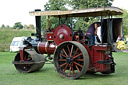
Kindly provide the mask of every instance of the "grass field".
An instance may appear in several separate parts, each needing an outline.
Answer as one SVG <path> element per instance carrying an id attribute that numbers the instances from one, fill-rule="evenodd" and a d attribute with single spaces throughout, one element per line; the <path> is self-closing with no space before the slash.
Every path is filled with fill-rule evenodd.
<path id="1" fill-rule="evenodd" d="M 97 73 L 93 75 L 86 74 L 82 77 L 76 80 L 71 80 L 65 79 L 60 77 L 56 71 L 55 72 L 54 65 L 52 64 L 45 64 L 43 68 L 40 71 L 32 73 L 25 74 L 21 73 L 18 72 L 11 63 L 13 60 L 16 53 L 2 52 L 0 52 L 0 85 L 128 85 L 128 53 L 123 53 L 125 52 L 119 53 L 113 53 L 114 59 L 115 57 L 116 67 L 116 73 L 108 75 L 104 75 L 100 73 Z"/>

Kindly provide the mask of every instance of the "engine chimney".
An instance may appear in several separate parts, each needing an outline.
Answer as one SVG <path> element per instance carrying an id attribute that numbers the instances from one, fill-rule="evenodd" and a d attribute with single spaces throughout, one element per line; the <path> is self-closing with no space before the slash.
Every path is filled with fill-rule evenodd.
<path id="1" fill-rule="evenodd" d="M 37 41 L 41 41 L 41 16 L 35 16 L 36 24 L 36 33 Z M 36 12 L 41 11 L 41 9 L 35 9 Z"/>

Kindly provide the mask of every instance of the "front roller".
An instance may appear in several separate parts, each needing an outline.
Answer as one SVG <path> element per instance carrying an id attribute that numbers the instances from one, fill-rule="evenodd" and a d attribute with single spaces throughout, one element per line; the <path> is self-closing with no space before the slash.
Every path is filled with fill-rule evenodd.
<path id="1" fill-rule="evenodd" d="M 44 66 L 45 60 L 44 56 L 39 54 L 33 49 L 25 49 L 24 54 L 22 62 L 20 58 L 20 53 L 19 53 L 16 55 L 14 60 L 13 63 L 15 67 L 19 72 L 23 73 L 27 73 L 39 70 Z"/>
<path id="2" fill-rule="evenodd" d="M 70 42 L 65 42 L 59 45 L 56 50 L 54 54 L 54 65 L 56 69 L 56 70 L 62 77 L 70 79 L 74 79 L 78 78 L 83 75 L 85 74 L 88 69 L 89 63 L 89 58 L 88 53 L 84 46 L 81 44 L 77 42 L 73 41 L 68 41 Z"/>

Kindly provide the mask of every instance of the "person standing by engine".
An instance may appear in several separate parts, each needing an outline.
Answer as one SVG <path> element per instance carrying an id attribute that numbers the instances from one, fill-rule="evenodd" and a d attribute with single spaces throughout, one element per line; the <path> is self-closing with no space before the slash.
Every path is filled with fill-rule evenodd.
<path id="1" fill-rule="evenodd" d="M 88 27 L 87 33 L 86 31 L 86 35 L 89 40 L 89 45 L 95 45 L 95 34 L 97 37 L 97 29 L 100 25 L 100 22 L 96 22 L 92 24 Z"/>

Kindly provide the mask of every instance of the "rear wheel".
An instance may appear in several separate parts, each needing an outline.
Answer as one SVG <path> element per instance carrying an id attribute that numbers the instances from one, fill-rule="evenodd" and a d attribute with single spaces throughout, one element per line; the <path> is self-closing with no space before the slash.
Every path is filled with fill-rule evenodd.
<path id="1" fill-rule="evenodd" d="M 54 64 L 57 71 L 62 77 L 70 79 L 74 79 L 78 78 L 84 74 L 85 74 L 88 69 L 89 63 L 89 58 L 88 53 L 84 46 L 83 45 L 79 43 L 74 41 L 69 41 L 71 42 L 65 42 L 59 45 L 54 54 Z"/>

